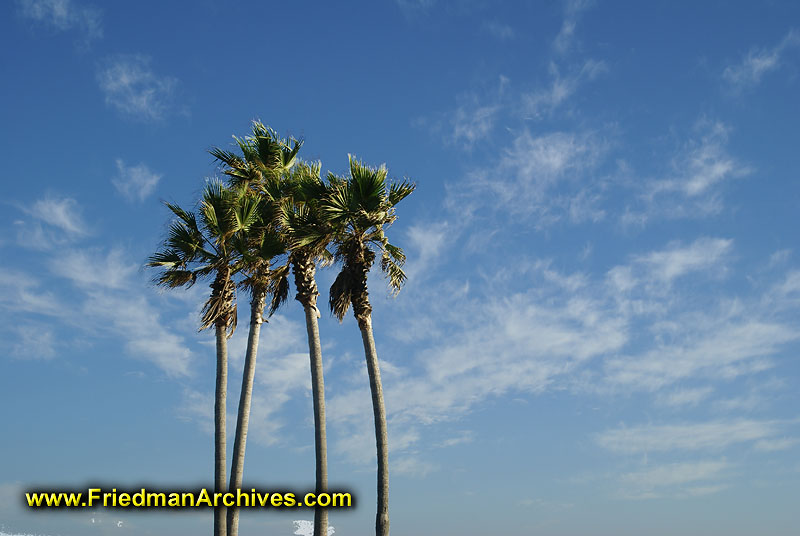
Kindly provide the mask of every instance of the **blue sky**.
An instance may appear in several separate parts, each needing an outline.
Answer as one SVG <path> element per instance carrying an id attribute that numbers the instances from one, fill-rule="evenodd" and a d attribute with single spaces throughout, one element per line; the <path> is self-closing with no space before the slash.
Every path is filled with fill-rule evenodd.
<path id="1" fill-rule="evenodd" d="M 3 184 L 0 285 L 3 440 L 0 444 L 0 533 L 59 535 L 190 535 L 210 531 L 211 513 L 27 512 L 19 496 L 30 485 L 79 487 L 90 481 L 184 487 L 211 483 L 214 334 L 196 332 L 205 285 L 174 293 L 153 288 L 143 264 L 162 239 L 169 220 L 163 199 L 192 207 L 206 179 L 218 173 L 207 150 L 247 133 L 253 118 L 306 141 L 300 155 L 336 173 L 345 172 L 348 152 L 417 183 L 417 191 L 402 204 L 390 237 L 408 253 L 408 286 L 393 300 L 377 272 L 369 280 L 390 425 L 392 534 L 701 535 L 795 534 L 800 486 L 800 330 L 800 246 L 797 235 L 800 106 L 800 6 L 792 2 L 509 2 L 421 0 L 339 3 L 91 2 L 87 0 L 15 0 L 0 7 L 0 140 Z M 313 433 L 303 312 L 294 300 L 263 329 L 244 481 L 266 487 L 309 488 L 313 483 Z M 358 330 L 351 316 L 341 325 L 325 313 L 320 326 L 324 346 L 331 482 L 356 492 L 358 508 L 330 513 L 337 535 L 369 535 L 374 519 L 374 447 L 368 386 Z M 243 513 L 242 534 L 293 534 L 296 512 Z M 235 412 L 246 334 L 241 326 L 231 343 L 230 411 Z M 317 278 L 326 290 L 335 272 L 323 269 Z"/>

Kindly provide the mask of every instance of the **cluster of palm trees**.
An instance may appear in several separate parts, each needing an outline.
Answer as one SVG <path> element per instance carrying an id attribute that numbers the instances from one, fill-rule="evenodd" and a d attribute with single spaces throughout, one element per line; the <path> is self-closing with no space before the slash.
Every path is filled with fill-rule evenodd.
<path id="1" fill-rule="evenodd" d="M 215 436 L 215 492 L 236 491 L 241 485 L 258 344 L 265 308 L 270 316 L 288 299 L 289 275 L 293 275 L 296 297 L 304 309 L 308 336 L 315 431 L 316 493 L 327 491 L 327 457 L 323 369 L 318 321 L 316 267 L 337 263 L 341 268 L 328 294 L 330 310 L 341 322 L 351 305 L 362 336 L 370 384 L 375 424 L 378 470 L 376 536 L 389 535 L 388 496 L 388 449 L 386 419 L 378 359 L 373 336 L 367 276 L 379 254 L 379 264 L 393 290 L 398 292 L 406 279 L 402 267 L 405 257 L 401 249 L 389 243 L 384 229 L 396 220 L 395 206 L 415 189 L 414 183 L 389 181 L 385 166 L 371 168 L 350 155 L 348 176 L 329 174 L 323 180 L 319 163 L 306 163 L 297 157 L 302 142 L 290 137 L 285 139 L 259 121 L 253 121 L 251 136 L 235 138 L 239 153 L 214 147 L 210 152 L 220 165 L 226 181 L 208 181 L 196 210 L 190 212 L 174 204 L 166 203 L 174 217 L 162 246 L 148 261 L 148 266 L 160 269 L 155 283 L 170 288 L 191 286 L 199 279 L 211 279 L 210 294 L 202 309 L 201 330 L 214 327 L 216 339 Z M 250 323 L 231 464 L 230 483 L 226 476 L 226 432 L 227 342 L 237 326 L 236 289 L 248 292 L 250 299 Z M 214 536 L 238 536 L 239 509 L 221 507 L 214 510 Z M 314 536 L 327 536 L 327 509 L 316 507 L 314 519 Z"/>

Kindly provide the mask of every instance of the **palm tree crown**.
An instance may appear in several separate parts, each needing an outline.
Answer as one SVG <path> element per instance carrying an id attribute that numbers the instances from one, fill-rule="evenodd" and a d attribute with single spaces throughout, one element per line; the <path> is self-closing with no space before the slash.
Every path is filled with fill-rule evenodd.
<path id="1" fill-rule="evenodd" d="M 199 278 L 213 276 L 212 291 L 202 310 L 201 331 L 219 323 L 225 326 L 229 338 L 236 327 L 236 308 L 233 275 L 243 267 L 237 250 L 241 249 L 246 233 L 257 223 L 259 216 L 259 199 L 243 196 L 235 190 L 224 187 L 218 180 L 207 182 L 197 214 L 190 212 L 172 203 L 165 204 L 177 218 L 171 224 L 162 249 L 149 258 L 148 266 L 164 269 L 154 280 L 159 285 L 171 288 L 193 285 Z"/>
<path id="2" fill-rule="evenodd" d="M 402 249 L 389 243 L 384 230 L 396 220 L 395 206 L 414 191 L 415 185 L 407 180 L 388 183 L 386 166 L 374 168 L 365 165 L 350 154 L 350 176 L 342 178 L 329 173 L 329 188 L 321 208 L 327 222 L 334 230 L 335 258 L 342 263 L 342 269 L 330 289 L 329 305 L 334 315 L 341 321 L 352 303 L 355 317 L 359 319 L 371 314 L 367 291 L 367 275 L 376 257 L 375 248 L 380 252 L 380 267 L 388 279 L 388 283 L 396 294 L 405 282 L 406 276 L 402 269 L 405 259 Z"/>
<path id="3" fill-rule="evenodd" d="M 228 176 L 231 186 L 239 186 L 254 187 L 271 194 L 270 187 L 281 183 L 281 180 L 297 161 L 297 155 L 304 142 L 293 138 L 282 139 L 276 132 L 259 121 L 253 121 L 252 128 L 252 135 L 243 138 L 233 137 L 241 152 L 241 155 L 215 147 L 210 150 L 210 154 L 225 166 L 224 174 Z M 271 195 L 272 199 L 277 199 L 281 196 Z"/>

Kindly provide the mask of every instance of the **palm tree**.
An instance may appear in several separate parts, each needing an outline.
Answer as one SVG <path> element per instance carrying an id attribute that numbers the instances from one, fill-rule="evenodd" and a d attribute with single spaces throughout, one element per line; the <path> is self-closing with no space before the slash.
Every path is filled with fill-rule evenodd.
<path id="1" fill-rule="evenodd" d="M 389 243 L 383 228 L 390 225 L 396 220 L 395 205 L 415 190 L 415 185 L 407 181 L 387 183 L 387 167 L 373 168 L 366 166 L 350 155 L 350 176 L 341 178 L 329 173 L 329 191 L 320 206 L 326 221 L 334 230 L 335 259 L 343 265 L 330 289 L 329 304 L 331 311 L 341 322 L 351 304 L 361 332 L 369 378 L 373 409 L 377 452 L 377 497 L 376 536 L 389 536 L 388 493 L 389 489 L 387 425 L 378 357 L 373 336 L 371 310 L 367 286 L 368 275 L 378 252 L 381 256 L 380 268 L 387 275 L 390 286 L 397 294 L 405 281 L 405 275 L 401 267 L 406 258 L 401 249 Z"/>
<path id="2" fill-rule="evenodd" d="M 324 383 L 324 377 L 318 319 L 320 315 L 317 306 L 318 289 L 315 279 L 317 262 L 328 263 L 331 257 L 327 249 L 330 238 L 330 229 L 321 218 L 319 203 L 327 190 L 320 176 L 321 165 L 300 163 L 292 175 L 291 197 L 282 203 L 282 226 L 291 250 L 289 257 L 297 292 L 296 299 L 303 305 L 308 337 L 315 432 L 315 490 L 317 494 L 327 492 L 327 446 Z M 328 508 L 316 506 L 314 520 L 314 536 L 328 536 Z"/>
<path id="3" fill-rule="evenodd" d="M 251 316 L 237 419 L 229 489 L 234 492 L 242 487 L 244 462 L 258 346 L 260 332 L 267 295 L 271 293 L 273 297 L 270 312 L 270 317 L 286 298 L 288 290 L 286 280 L 287 266 L 272 270 L 271 263 L 273 258 L 284 253 L 286 248 L 274 225 L 279 204 L 272 198 L 279 198 L 285 175 L 295 163 L 296 155 L 302 143 L 296 140 L 281 140 L 275 132 L 257 121 L 253 121 L 252 136 L 235 139 L 243 156 L 217 148 L 211 149 L 210 153 L 224 166 L 223 171 L 229 178 L 229 182 L 244 195 L 259 199 L 259 223 L 251 228 L 251 232 L 237 243 L 237 250 L 242 255 L 243 269 L 247 276 L 243 284 L 251 293 Z M 239 509 L 235 506 L 227 510 L 227 536 L 238 536 Z"/>
<path id="4" fill-rule="evenodd" d="M 241 285 L 249 291 L 251 299 L 250 323 L 238 410 L 232 458 L 229 490 L 236 491 L 242 487 L 245 454 L 252 398 L 257 355 L 261 325 L 264 321 L 264 310 L 266 306 L 267 297 L 271 294 L 272 298 L 268 316 L 271 316 L 286 299 L 287 291 L 276 283 L 276 275 L 284 271 L 285 267 L 272 268 L 272 259 L 286 252 L 282 238 L 272 230 L 272 212 L 268 203 L 260 203 L 260 223 L 251 230 L 251 235 L 244 238 L 236 247 L 242 256 L 242 271 L 246 276 Z M 227 509 L 227 536 L 237 536 L 239 524 L 239 508 L 235 506 Z"/>
<path id="5" fill-rule="evenodd" d="M 258 216 L 258 201 L 226 188 L 219 181 L 211 181 L 205 187 L 197 215 L 167 202 L 168 207 L 177 218 L 172 222 L 162 249 L 149 258 L 148 266 L 164 269 L 155 280 L 157 284 L 171 288 L 192 286 L 198 278 L 213 277 L 210 296 L 203 306 L 200 331 L 215 326 L 216 350 L 215 420 L 215 493 L 226 492 L 226 406 L 227 384 L 227 341 L 235 330 L 237 317 L 233 276 L 241 267 L 234 243 L 256 223 Z M 214 536 L 226 536 L 226 518 L 224 505 L 214 510 Z"/>

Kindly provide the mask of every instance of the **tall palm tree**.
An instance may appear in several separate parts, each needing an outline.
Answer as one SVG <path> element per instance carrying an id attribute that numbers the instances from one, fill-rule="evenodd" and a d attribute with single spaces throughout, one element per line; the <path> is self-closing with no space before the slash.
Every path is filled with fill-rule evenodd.
<path id="1" fill-rule="evenodd" d="M 261 326 L 264 321 L 264 313 L 268 296 L 272 296 L 268 316 L 271 316 L 286 299 L 288 290 L 276 282 L 277 275 L 284 271 L 285 267 L 272 268 L 272 259 L 285 253 L 285 244 L 272 228 L 273 212 L 267 203 L 260 203 L 260 223 L 252 229 L 250 235 L 244 238 L 236 247 L 242 256 L 242 271 L 246 276 L 240 284 L 248 290 L 251 298 L 250 324 L 242 379 L 232 457 L 229 489 L 234 492 L 242 487 L 245 453 L 251 407 L 257 356 Z M 237 536 L 239 524 L 239 508 L 234 506 L 227 509 L 227 536 Z"/>
<path id="2" fill-rule="evenodd" d="M 305 316 L 309 349 L 315 434 L 315 490 L 317 494 L 327 492 L 327 445 L 323 364 L 318 323 L 319 313 L 317 306 L 318 289 L 315 278 L 317 263 L 327 264 L 332 259 L 327 249 L 330 238 L 330 228 L 321 217 L 319 203 L 327 190 L 320 176 L 321 165 L 300 163 L 292 174 L 291 197 L 282 203 L 282 227 L 291 250 L 289 259 L 297 292 L 296 299 L 303 305 Z M 328 536 L 328 508 L 316 506 L 314 520 L 314 536 Z"/>
<path id="3" fill-rule="evenodd" d="M 387 183 L 387 170 L 385 166 L 377 168 L 367 167 L 350 154 L 349 161 L 349 176 L 341 178 L 329 173 L 329 191 L 320 206 L 326 221 L 334 230 L 335 259 L 341 263 L 341 269 L 330 289 L 329 304 L 331 311 L 341 322 L 351 305 L 361 333 L 369 378 L 373 409 L 377 452 L 377 497 L 376 536 L 389 536 L 389 519 L 388 504 L 389 482 L 387 425 L 379 363 L 373 335 L 371 312 L 367 283 L 368 274 L 378 253 L 380 254 L 380 268 L 386 274 L 390 287 L 398 293 L 406 277 L 401 267 L 406 258 L 401 249 L 389 243 L 383 229 L 396 221 L 395 206 L 415 190 L 415 185 L 409 181 Z"/>
<path id="4" fill-rule="evenodd" d="M 272 294 L 270 317 L 286 298 L 288 290 L 286 279 L 287 267 L 283 266 L 273 270 L 271 264 L 274 257 L 285 253 L 285 245 L 275 226 L 276 218 L 285 175 L 295 163 L 297 153 L 302 143 L 296 140 L 282 140 L 275 131 L 254 120 L 252 127 L 252 136 L 241 138 L 234 137 L 242 155 L 214 147 L 210 152 L 223 166 L 223 172 L 227 175 L 232 186 L 243 195 L 259 199 L 259 222 L 250 229 L 250 233 L 237 243 L 237 249 L 242 256 L 243 270 L 247 276 L 243 283 L 251 293 L 251 316 L 236 426 L 229 489 L 234 492 L 242 487 L 244 462 L 258 346 L 260 332 L 267 295 Z M 235 506 L 227 510 L 227 536 L 238 536 L 239 509 Z"/>
<path id="5" fill-rule="evenodd" d="M 192 286 L 198 278 L 213 277 L 210 296 L 203 306 L 200 331 L 215 326 L 216 350 L 215 420 L 215 492 L 226 492 L 226 406 L 227 384 L 227 341 L 235 330 L 237 315 L 236 311 L 234 274 L 242 267 L 234 243 L 256 223 L 258 218 L 258 201 L 226 188 L 219 181 L 211 181 L 205 187 L 197 215 L 173 204 L 166 205 L 177 218 L 172 222 L 162 248 L 149 258 L 148 266 L 164 270 L 155 280 L 157 284 L 171 288 Z M 226 518 L 224 505 L 214 510 L 214 536 L 226 536 Z"/>

